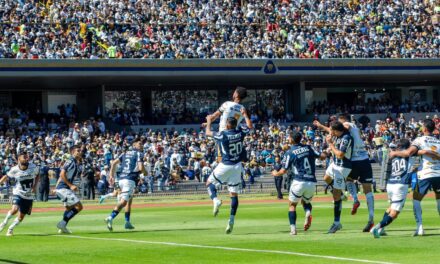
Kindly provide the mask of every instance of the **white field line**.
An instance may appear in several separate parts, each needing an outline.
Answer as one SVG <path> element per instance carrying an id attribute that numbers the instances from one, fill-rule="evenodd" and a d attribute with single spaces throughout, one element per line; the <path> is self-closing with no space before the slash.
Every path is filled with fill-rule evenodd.
<path id="1" fill-rule="evenodd" d="M 249 249 L 245 248 L 240 248 L 217 246 L 200 245 L 192 244 L 181 243 L 167 242 L 149 241 L 137 240 L 123 239 L 115 238 L 109 238 L 89 237 L 69 235 L 55 235 L 56 237 L 75 238 L 77 239 L 94 240 L 111 241 L 126 242 L 144 244 L 150 244 L 171 246 L 180 247 L 202 248 L 209 249 L 217 249 L 229 251 L 253 252 L 258 253 L 278 254 L 285 255 L 293 255 L 305 257 L 321 258 L 324 259 L 338 260 L 350 262 L 368 263 L 385 264 L 395 264 L 395 263 L 380 261 L 361 259 L 348 258 L 324 255 L 319 255 L 296 252 L 287 251 L 269 250 Z"/>

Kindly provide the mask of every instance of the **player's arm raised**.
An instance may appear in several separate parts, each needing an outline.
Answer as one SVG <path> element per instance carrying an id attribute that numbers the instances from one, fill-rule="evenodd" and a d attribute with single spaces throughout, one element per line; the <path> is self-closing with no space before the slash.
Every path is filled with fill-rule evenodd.
<path id="1" fill-rule="evenodd" d="M 212 137 L 213 135 L 213 131 L 212 133 L 211 127 L 213 119 L 214 118 L 210 115 L 209 114 L 206 118 L 207 123 L 206 121 L 205 135 L 209 137 Z"/>
<path id="2" fill-rule="evenodd" d="M 0 185 L 4 184 L 8 178 L 8 175 L 4 175 L 1 179 L 0 177 Z"/>
<path id="3" fill-rule="evenodd" d="M 241 113 L 245 120 L 247 128 L 249 129 L 253 129 L 253 125 L 251 120 L 250 119 L 246 109 L 243 106 L 240 111 L 241 111 Z"/>
<path id="4" fill-rule="evenodd" d="M 287 152 L 284 157 L 282 161 L 282 168 L 278 171 L 275 170 L 271 173 L 274 177 L 278 176 L 282 176 L 282 175 L 286 174 L 291 165 L 292 161 L 290 156 L 290 152 Z"/>
<path id="5" fill-rule="evenodd" d="M 316 119 L 313 123 L 317 128 L 326 132 L 329 133 L 331 132 L 329 127 L 327 127 L 323 125 L 317 120 Z"/>

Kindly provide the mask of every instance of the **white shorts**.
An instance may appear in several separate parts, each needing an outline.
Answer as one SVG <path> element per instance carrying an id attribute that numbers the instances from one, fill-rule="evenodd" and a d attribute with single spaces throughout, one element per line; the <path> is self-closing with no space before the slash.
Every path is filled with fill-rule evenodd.
<path id="1" fill-rule="evenodd" d="M 56 189 L 56 194 L 59 199 L 63 202 L 64 206 L 70 207 L 71 206 L 75 205 L 81 201 L 79 199 L 73 191 L 69 189 L 64 188 L 62 189 Z"/>
<path id="2" fill-rule="evenodd" d="M 214 184 L 218 183 L 223 184 L 227 184 L 228 186 L 228 191 L 231 193 L 238 193 L 239 191 L 239 187 L 241 183 L 241 174 L 243 170 L 242 164 L 238 163 L 234 165 L 226 165 L 222 163 L 220 163 L 214 170 L 211 174 L 208 179 L 208 181 Z"/>
<path id="3" fill-rule="evenodd" d="M 387 184 L 387 188 L 388 200 L 389 200 L 391 209 L 399 212 L 403 209 L 406 199 L 408 192 L 408 185 L 404 184 Z"/>
<path id="4" fill-rule="evenodd" d="M 298 203 L 301 199 L 306 203 L 310 203 L 316 190 L 315 188 L 316 184 L 315 182 L 307 182 L 294 180 L 291 185 L 289 195 L 289 200 L 293 203 Z"/>
<path id="5" fill-rule="evenodd" d="M 121 179 L 123 180 L 119 180 L 118 184 L 119 182 L 120 193 L 118 196 L 118 200 L 122 199 L 128 202 L 129 200 L 133 198 L 133 196 L 136 185 L 134 181 L 126 179 Z"/>
<path id="6" fill-rule="evenodd" d="M 338 166 L 333 163 L 331 163 L 329 167 L 328 167 L 325 174 L 333 178 L 333 188 L 341 190 L 345 190 L 345 181 L 351 171 L 351 169 Z"/>

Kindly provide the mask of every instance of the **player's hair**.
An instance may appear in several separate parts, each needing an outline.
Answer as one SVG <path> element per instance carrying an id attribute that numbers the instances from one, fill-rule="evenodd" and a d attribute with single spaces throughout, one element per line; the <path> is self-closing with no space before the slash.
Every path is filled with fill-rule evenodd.
<path id="1" fill-rule="evenodd" d="M 228 125 L 232 128 L 230 129 L 235 129 L 237 126 L 237 120 L 234 118 L 229 118 L 226 120 L 227 125 Z"/>
<path id="2" fill-rule="evenodd" d="M 71 146 L 69 150 L 71 152 L 72 152 L 76 149 L 81 149 L 81 146 L 78 144 L 74 144 L 76 145 Z"/>
<path id="3" fill-rule="evenodd" d="M 237 93 L 240 99 L 243 100 L 247 97 L 247 89 L 243 87 L 239 86 L 237 86 L 235 90 Z"/>
<path id="4" fill-rule="evenodd" d="M 423 126 L 430 132 L 428 133 L 433 133 L 435 129 L 435 124 L 433 120 L 431 119 L 425 119 L 423 122 Z"/>
<path id="5" fill-rule="evenodd" d="M 331 128 L 332 130 L 341 131 L 341 132 L 345 131 L 345 128 L 342 123 L 338 121 L 334 121 L 333 123 L 332 121 Z"/>
<path id="6" fill-rule="evenodd" d="M 410 147 L 410 141 L 407 139 L 400 139 L 397 145 L 397 148 L 401 150 L 402 150 L 406 149 Z"/>
<path id="7" fill-rule="evenodd" d="M 290 136 L 293 141 L 295 144 L 299 144 L 301 142 L 302 138 L 302 134 L 300 132 L 294 131 L 290 133 Z"/>
<path id="8" fill-rule="evenodd" d="M 340 114 L 338 117 L 338 119 L 342 119 L 346 121 L 350 121 L 351 119 L 351 117 L 347 114 Z"/>

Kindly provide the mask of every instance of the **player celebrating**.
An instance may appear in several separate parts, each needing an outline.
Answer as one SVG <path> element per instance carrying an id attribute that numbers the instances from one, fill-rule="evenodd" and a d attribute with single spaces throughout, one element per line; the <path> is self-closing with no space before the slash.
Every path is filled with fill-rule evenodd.
<path id="1" fill-rule="evenodd" d="M 272 176 L 281 176 L 287 173 L 288 169 L 294 171 L 294 178 L 291 185 L 289 195 L 289 213 L 288 213 L 291 230 L 290 235 L 297 235 L 296 224 L 296 217 L 297 219 L 296 208 L 299 200 L 302 200 L 303 205 L 305 212 L 305 218 L 304 231 L 306 231 L 310 228 L 312 220 L 312 214 L 311 216 L 312 206 L 311 201 L 315 191 L 316 180 L 315 173 L 315 159 L 317 158 L 326 159 L 326 154 L 319 154 L 308 145 L 301 144 L 302 136 L 299 132 L 294 131 L 290 136 L 293 145 L 289 151 L 285 155 L 283 161 L 283 166 L 281 170 L 272 172 Z"/>
<path id="2" fill-rule="evenodd" d="M 80 177 L 82 168 L 80 166 L 82 158 L 82 154 L 79 145 L 75 145 L 70 148 L 70 152 L 71 156 L 64 164 L 61 170 L 59 178 L 56 185 L 56 194 L 63 203 L 66 209 L 64 213 L 63 218 L 57 225 L 58 230 L 59 233 L 63 233 L 70 234 L 71 232 L 67 227 L 67 225 L 72 218 L 80 212 L 81 212 L 83 208 L 82 204 L 79 199 L 74 192 L 78 190 L 78 187 L 73 184 L 76 177 Z"/>
<path id="3" fill-rule="evenodd" d="M 334 211 L 334 222 L 327 233 L 334 233 L 342 228 L 340 222 L 340 218 L 342 207 L 342 202 L 341 198 L 342 192 L 345 188 L 345 180 L 351 171 L 352 165 L 351 159 L 353 147 L 353 139 L 345 128 L 341 122 L 337 121 L 331 124 L 330 135 L 327 135 L 326 140 L 333 155 L 333 161 L 327 169 L 324 178 L 325 182 L 329 185 L 333 185 Z"/>
<path id="4" fill-rule="evenodd" d="M 348 131 L 353 139 L 353 151 L 351 160 L 352 162 L 352 170 L 346 181 L 347 189 L 353 198 L 354 200 L 353 206 L 351 214 L 355 215 L 360 205 L 357 194 L 357 190 L 353 180 L 358 180 L 361 184 L 366 197 L 369 215 L 368 216 L 368 224 L 364 227 L 363 232 L 369 232 L 374 225 L 374 196 L 372 190 L 373 174 L 371 165 L 364 141 L 362 140 L 359 128 L 354 124 L 348 121 L 351 120 L 344 114 L 338 116 L 338 121 L 341 122 Z M 317 127 L 330 133 L 330 129 L 320 124 L 317 120 L 313 122 Z"/>
<path id="5" fill-rule="evenodd" d="M 233 229 L 236 214 L 238 206 L 238 189 L 241 182 L 241 174 L 243 170 L 242 163 L 244 151 L 243 142 L 246 135 L 249 131 L 247 128 L 237 128 L 237 119 L 230 117 L 226 120 L 226 130 L 215 133 L 211 131 L 211 125 L 213 120 L 213 116 L 207 116 L 206 136 L 213 137 L 219 146 L 221 151 L 222 161 L 214 170 L 208 179 L 206 185 L 208 188 L 208 192 L 214 204 L 214 217 L 218 214 L 221 202 L 217 197 L 217 192 L 215 184 L 228 184 L 228 188 L 231 198 L 231 205 L 230 218 L 226 230 L 226 234 L 230 234 Z M 244 109 L 241 109 L 241 113 L 246 120 L 246 124 L 250 122 L 249 118 Z"/>
<path id="6" fill-rule="evenodd" d="M 119 158 L 111 162 L 110 177 L 113 178 L 117 166 L 121 163 L 122 169 L 119 176 L 119 182 L 120 194 L 118 203 L 110 215 L 105 220 L 109 231 L 113 231 L 112 223 L 115 217 L 118 215 L 123 207 L 125 211 L 125 228 L 130 230 L 135 228 L 130 221 L 131 208 L 134 190 L 136 186 L 136 182 L 139 178 L 139 173 L 147 174 L 146 170 L 142 161 L 142 141 L 138 138 L 133 141 L 133 149 L 128 151 L 120 156 Z"/>
<path id="7" fill-rule="evenodd" d="M 424 235 L 424 231 L 422 223 L 422 214 L 421 201 L 430 189 L 434 190 L 437 203 L 437 209 L 440 215 L 440 159 L 435 156 L 429 155 L 429 153 L 423 153 L 422 158 L 422 164 L 419 168 L 417 174 L 417 182 L 413 192 L 413 208 L 417 227 L 414 233 L 414 236 L 420 236 Z M 389 157 L 391 159 L 396 157 L 407 158 L 417 154 L 419 150 L 429 150 L 437 153 L 440 149 L 440 140 L 436 138 L 432 135 L 435 129 L 435 123 L 430 119 L 424 119 L 422 128 L 423 136 L 416 138 L 412 143 L 410 147 L 405 150 L 395 151 L 390 152 Z"/>
<path id="8" fill-rule="evenodd" d="M 37 166 L 32 163 L 29 163 L 29 156 L 25 149 L 19 149 L 18 154 L 18 164 L 10 169 L 6 176 L 1 179 L 0 183 L 2 183 L 8 179 L 12 180 L 16 183 L 13 188 L 13 205 L 11 209 L 7 214 L 4 220 L 0 225 L 0 231 L 3 230 L 12 216 L 19 212 L 18 216 L 9 227 L 6 236 L 12 236 L 14 228 L 22 222 L 26 214 L 30 215 L 32 210 L 33 200 L 36 186 L 39 179 L 39 170 Z"/>

